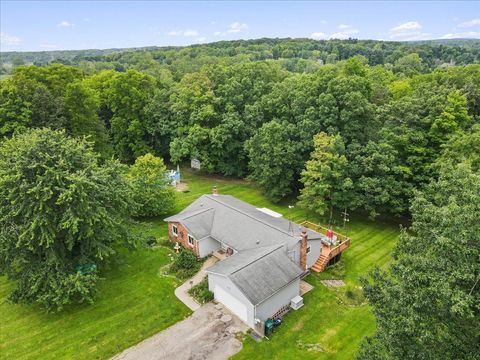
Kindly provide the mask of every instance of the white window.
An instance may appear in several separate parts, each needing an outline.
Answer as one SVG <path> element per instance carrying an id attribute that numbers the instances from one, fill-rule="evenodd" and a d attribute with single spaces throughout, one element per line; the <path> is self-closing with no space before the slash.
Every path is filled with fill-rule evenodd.
<path id="1" fill-rule="evenodd" d="M 310 253 L 311 249 L 310 245 L 309 247 L 308 245 L 306 252 L 307 254 Z"/>
<path id="2" fill-rule="evenodd" d="M 178 230 L 176 225 L 172 225 L 172 233 L 175 235 L 173 236 L 178 236 Z"/>
<path id="3" fill-rule="evenodd" d="M 194 240 L 193 235 L 192 237 L 189 233 L 188 238 L 188 242 L 190 245 L 194 245 Z"/>

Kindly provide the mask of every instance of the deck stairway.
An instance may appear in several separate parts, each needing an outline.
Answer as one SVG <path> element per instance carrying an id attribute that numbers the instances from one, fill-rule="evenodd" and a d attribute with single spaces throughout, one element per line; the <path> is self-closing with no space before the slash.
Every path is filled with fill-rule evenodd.
<path id="1" fill-rule="evenodd" d="M 319 258 L 316 262 L 310 269 L 316 272 L 323 272 L 331 259 L 331 257 L 327 255 L 321 254 Z"/>
<path id="2" fill-rule="evenodd" d="M 311 268 L 312 271 L 317 272 L 323 272 L 330 262 L 333 259 L 343 252 L 347 248 L 350 246 L 350 238 L 338 233 L 334 232 L 338 242 L 336 246 L 322 244 L 322 247 L 320 256 L 313 266 Z M 307 222 L 307 221 L 302 223 L 302 225 L 313 230 L 326 235 L 328 229 L 313 223 Z"/>

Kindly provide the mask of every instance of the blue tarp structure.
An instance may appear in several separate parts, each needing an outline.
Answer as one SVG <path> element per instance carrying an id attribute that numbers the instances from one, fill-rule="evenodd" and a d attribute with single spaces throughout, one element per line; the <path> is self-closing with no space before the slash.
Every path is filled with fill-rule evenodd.
<path id="1" fill-rule="evenodd" d="M 178 182 L 180 182 L 181 179 L 180 174 L 180 170 L 178 164 L 177 166 L 177 170 L 168 170 L 165 175 L 170 179 L 172 186 L 176 186 Z"/>

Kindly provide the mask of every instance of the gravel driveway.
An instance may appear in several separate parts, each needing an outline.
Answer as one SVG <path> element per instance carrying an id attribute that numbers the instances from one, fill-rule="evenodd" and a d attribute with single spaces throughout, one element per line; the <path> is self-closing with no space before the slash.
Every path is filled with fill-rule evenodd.
<path id="1" fill-rule="evenodd" d="M 155 360 L 160 359 L 191 360 L 210 359 L 214 360 L 227 359 L 239 351 L 242 347 L 242 343 L 237 338 L 237 333 L 245 332 L 248 328 L 244 323 L 220 304 L 208 303 L 196 310 L 191 316 L 115 356 L 111 360 Z"/>

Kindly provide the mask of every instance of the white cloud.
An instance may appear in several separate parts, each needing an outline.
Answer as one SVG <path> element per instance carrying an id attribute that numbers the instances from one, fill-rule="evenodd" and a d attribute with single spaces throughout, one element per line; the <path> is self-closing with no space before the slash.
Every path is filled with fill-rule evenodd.
<path id="1" fill-rule="evenodd" d="M 450 33 L 446 34 L 442 36 L 442 39 L 449 39 L 468 38 L 480 38 L 480 32 L 472 31 L 468 32 L 452 33 Z"/>
<path id="2" fill-rule="evenodd" d="M 418 21 L 410 21 L 405 23 L 404 23 L 394 27 L 389 30 L 390 36 L 389 34 L 390 39 L 402 41 L 417 40 L 423 40 L 431 38 L 431 33 L 421 32 L 422 26 Z"/>
<path id="3" fill-rule="evenodd" d="M 353 34 L 359 33 L 359 30 L 355 29 L 350 29 L 340 32 L 334 33 L 328 38 L 333 39 L 341 39 L 341 40 L 350 38 Z"/>
<path id="4" fill-rule="evenodd" d="M 227 30 L 227 33 L 238 33 L 248 29 L 248 24 L 245 23 L 235 22 L 231 24 Z"/>
<path id="5" fill-rule="evenodd" d="M 61 21 L 57 26 L 62 27 L 70 27 L 74 26 L 74 24 L 69 22 L 65 20 Z"/>
<path id="6" fill-rule="evenodd" d="M 205 37 L 199 37 L 195 40 L 198 42 L 204 42 L 208 39 Z"/>
<path id="7" fill-rule="evenodd" d="M 224 37 L 228 35 L 229 34 L 235 34 L 248 30 L 249 27 L 248 24 L 239 22 L 235 22 L 230 24 L 228 28 L 224 31 L 215 31 L 212 35 L 219 37 Z"/>
<path id="8" fill-rule="evenodd" d="M 212 25 L 215 25 L 216 23 L 216 21 L 210 21 L 211 26 Z"/>
<path id="9" fill-rule="evenodd" d="M 464 22 L 457 25 L 460 28 L 468 28 L 473 27 L 480 26 L 480 18 L 476 18 L 469 21 Z"/>
<path id="10" fill-rule="evenodd" d="M 322 32 L 315 32 L 310 35 L 310 38 L 317 40 L 321 40 L 326 39 L 328 38 L 327 34 L 326 34 Z"/>
<path id="11" fill-rule="evenodd" d="M 8 45 L 13 46 L 18 45 L 22 40 L 18 37 L 9 35 L 9 34 L 2 32 L 0 32 L 0 44 L 4 45 Z"/>
<path id="12" fill-rule="evenodd" d="M 397 26 L 390 29 L 390 32 L 393 33 L 403 32 L 411 30 L 418 30 L 422 28 L 422 26 L 419 22 L 415 21 L 410 21 Z"/>
<path id="13" fill-rule="evenodd" d="M 199 36 L 199 32 L 196 30 L 187 29 L 185 30 L 172 30 L 167 33 L 170 36 L 176 36 L 193 37 L 197 37 Z"/>
<path id="14" fill-rule="evenodd" d="M 339 27 L 342 31 L 337 32 L 333 33 L 329 36 L 327 33 L 321 32 L 315 32 L 310 35 L 310 38 L 318 40 L 329 39 L 348 39 L 352 37 L 352 35 L 356 34 L 360 32 L 359 30 L 351 27 L 350 25 L 340 24 Z"/>
<path id="15" fill-rule="evenodd" d="M 320 20 L 320 23 L 325 25 L 326 23 L 327 25 L 327 21 L 325 20 Z"/>

